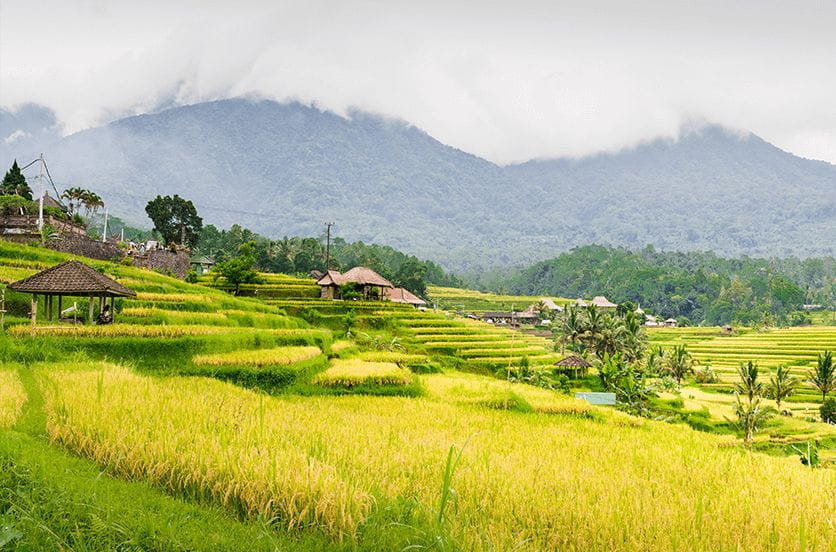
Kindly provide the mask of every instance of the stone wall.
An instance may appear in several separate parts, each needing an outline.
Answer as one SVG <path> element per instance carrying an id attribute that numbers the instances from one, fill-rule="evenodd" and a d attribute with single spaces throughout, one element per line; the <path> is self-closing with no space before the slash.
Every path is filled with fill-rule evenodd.
<path id="1" fill-rule="evenodd" d="M 172 252 L 167 250 L 158 250 L 148 252 L 144 254 L 135 254 L 131 255 L 132 261 L 134 266 L 141 267 L 161 272 L 165 274 L 173 274 L 179 278 L 184 278 L 190 267 L 190 258 L 187 252 L 183 251 Z"/>

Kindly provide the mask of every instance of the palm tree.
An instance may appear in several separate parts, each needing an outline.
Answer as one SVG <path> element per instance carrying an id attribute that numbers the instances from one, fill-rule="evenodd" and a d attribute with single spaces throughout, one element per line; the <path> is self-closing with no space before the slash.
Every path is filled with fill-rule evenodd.
<path id="1" fill-rule="evenodd" d="M 561 325 L 560 329 L 561 335 L 560 339 L 561 343 L 561 352 L 565 354 L 565 345 L 568 341 L 574 347 L 579 341 L 586 330 L 586 326 L 582 317 L 577 309 L 568 305 L 561 320 Z"/>
<path id="2" fill-rule="evenodd" d="M 735 392 L 740 395 L 746 395 L 751 403 L 755 398 L 763 395 L 764 387 L 762 383 L 758 382 L 759 370 L 757 363 L 750 361 L 740 364 L 737 371 L 741 381 L 735 384 Z"/>
<path id="3" fill-rule="evenodd" d="M 787 398 L 793 395 L 799 383 L 799 379 L 790 375 L 790 371 L 786 366 L 782 365 L 777 368 L 774 375 L 770 379 L 768 387 L 769 396 L 776 401 L 776 408 L 780 411 L 782 401 Z"/>
<path id="4" fill-rule="evenodd" d="M 76 213 L 80 205 L 82 199 L 86 191 L 79 187 L 73 187 L 65 190 L 61 195 L 61 199 L 67 200 L 69 211 L 69 215 L 71 216 Z"/>
<path id="5" fill-rule="evenodd" d="M 588 346 L 596 350 L 596 354 L 601 358 L 604 352 L 596 347 L 601 338 L 607 323 L 605 319 L 604 314 L 593 305 L 591 305 L 587 307 L 586 326 L 585 331 L 583 335 L 583 339 L 588 342 Z"/>
<path id="6" fill-rule="evenodd" d="M 627 312 L 623 319 L 622 324 L 623 330 L 621 333 L 623 341 L 622 346 L 624 354 L 628 361 L 635 362 L 641 359 L 644 353 L 647 341 L 646 333 L 642 322 L 636 314 L 632 312 Z"/>
<path id="7" fill-rule="evenodd" d="M 82 196 L 81 200 L 86 210 L 88 215 L 91 213 L 95 214 L 95 213 L 99 208 L 104 207 L 103 199 L 97 194 L 91 191 L 85 190 Z"/>
<path id="8" fill-rule="evenodd" d="M 660 373 L 663 369 L 666 360 L 664 350 L 661 346 L 656 346 L 650 350 L 645 362 L 645 373 L 649 375 L 655 375 Z"/>
<path id="9" fill-rule="evenodd" d="M 758 396 L 746 403 L 744 403 L 738 394 L 735 409 L 735 414 L 737 417 L 736 426 L 744 433 L 744 443 L 747 447 L 751 446 L 755 433 L 761 429 L 770 418 L 774 415 L 775 411 L 772 407 L 766 406 L 762 404 L 762 399 Z"/>
<path id="10" fill-rule="evenodd" d="M 832 351 L 825 351 L 818 355 L 816 367 L 809 374 L 810 380 L 814 385 L 822 394 L 822 401 L 825 401 L 828 393 L 836 388 L 836 371 L 833 364 Z"/>
<path id="11" fill-rule="evenodd" d="M 670 374 L 675 379 L 677 386 L 681 386 L 681 380 L 689 373 L 693 372 L 693 368 L 696 362 L 691 356 L 684 345 L 678 345 L 673 348 L 664 360 L 663 366 L 664 370 Z"/>

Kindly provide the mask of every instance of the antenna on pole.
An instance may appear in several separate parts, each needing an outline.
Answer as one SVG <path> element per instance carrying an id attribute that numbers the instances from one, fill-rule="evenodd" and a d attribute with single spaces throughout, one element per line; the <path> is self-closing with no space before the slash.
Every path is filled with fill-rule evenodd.
<path id="1" fill-rule="evenodd" d="M 326 254 L 325 265 L 326 271 L 330 269 L 330 245 L 331 227 L 336 224 L 333 222 L 326 222 Z"/>
<path id="2" fill-rule="evenodd" d="M 39 158 L 40 166 L 39 182 L 40 184 L 39 212 L 38 221 L 38 230 L 42 231 L 44 223 L 43 211 L 44 205 L 44 197 L 45 192 L 44 177 L 44 164 L 43 153 L 41 153 Z"/>

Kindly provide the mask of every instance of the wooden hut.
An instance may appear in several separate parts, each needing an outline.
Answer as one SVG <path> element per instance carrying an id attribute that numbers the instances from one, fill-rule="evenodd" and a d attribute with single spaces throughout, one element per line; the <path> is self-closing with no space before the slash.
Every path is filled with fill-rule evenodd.
<path id="1" fill-rule="evenodd" d="M 557 371 L 565 373 L 571 373 L 572 377 L 576 378 L 580 376 L 586 376 L 588 369 L 592 365 L 580 356 L 571 355 L 555 363 Z"/>
<path id="2" fill-rule="evenodd" d="M 135 297 L 136 293 L 85 264 L 75 260 L 70 260 L 8 285 L 8 289 L 18 292 L 32 294 L 32 308 L 31 312 L 32 326 L 36 324 L 37 310 L 37 295 L 44 295 L 46 309 L 45 318 L 49 321 L 53 320 L 54 298 L 58 296 L 57 311 L 59 317 L 62 309 L 62 300 L 64 296 L 81 297 L 88 297 L 89 323 L 96 321 L 95 298 L 99 298 L 98 313 L 102 312 L 109 298 L 112 316 L 115 297 Z"/>
<path id="3" fill-rule="evenodd" d="M 329 270 L 316 282 L 321 288 L 321 298 L 340 299 L 340 286 L 350 283 L 356 284 L 358 290 L 366 300 L 373 299 L 386 300 L 390 292 L 394 287 L 390 282 L 371 269 L 364 267 L 355 267 L 343 274 L 333 270 Z"/>

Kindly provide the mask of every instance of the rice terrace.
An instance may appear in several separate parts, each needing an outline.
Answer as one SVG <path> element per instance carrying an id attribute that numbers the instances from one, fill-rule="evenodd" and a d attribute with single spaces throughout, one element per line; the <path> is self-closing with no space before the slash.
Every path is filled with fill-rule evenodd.
<path id="1" fill-rule="evenodd" d="M 836 71 L 836 3 L 732 1 L 369 2 L 250 0 L 243 2 L 0 1 L 0 552 L 836 552 Z"/>

